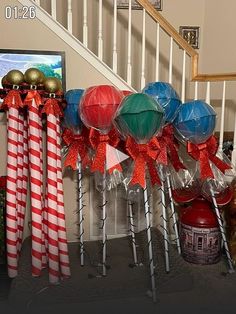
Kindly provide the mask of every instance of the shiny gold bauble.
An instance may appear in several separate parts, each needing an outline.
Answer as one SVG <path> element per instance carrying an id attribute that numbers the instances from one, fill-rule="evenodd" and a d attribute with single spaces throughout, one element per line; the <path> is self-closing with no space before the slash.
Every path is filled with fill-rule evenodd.
<path id="1" fill-rule="evenodd" d="M 44 87 L 47 92 L 51 93 L 55 93 L 60 90 L 61 86 L 60 85 L 60 80 L 56 79 L 58 78 L 52 77 L 47 77 L 44 81 Z"/>
<path id="2" fill-rule="evenodd" d="M 24 75 L 24 78 L 27 83 L 31 85 L 37 85 L 42 82 L 44 76 L 42 72 L 36 68 L 30 68 L 28 69 L 27 69 Z"/>
<path id="3" fill-rule="evenodd" d="M 43 84 L 44 80 L 45 80 L 45 76 L 43 72 L 42 73 L 41 71 L 40 82 L 38 83 Z"/>
<path id="4" fill-rule="evenodd" d="M 6 78 L 6 75 L 2 78 L 1 83 L 2 87 L 3 87 L 8 84 L 8 82 Z"/>
<path id="5" fill-rule="evenodd" d="M 24 80 L 24 76 L 22 72 L 18 70 L 12 70 L 8 72 L 6 76 L 6 79 L 9 84 L 17 85 L 21 84 Z"/>
<path id="6" fill-rule="evenodd" d="M 63 91 L 62 84 L 61 80 L 58 79 L 58 83 L 60 87 L 59 90 L 62 91 Z"/>

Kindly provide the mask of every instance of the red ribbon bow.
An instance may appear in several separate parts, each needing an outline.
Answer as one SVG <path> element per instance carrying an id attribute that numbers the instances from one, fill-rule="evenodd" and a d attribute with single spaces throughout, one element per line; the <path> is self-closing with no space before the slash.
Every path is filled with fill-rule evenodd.
<path id="1" fill-rule="evenodd" d="M 63 116 L 58 100 L 54 98 L 48 98 L 44 104 L 44 109 L 43 107 L 42 113 L 46 113 L 46 115 L 52 114 L 56 116 Z"/>
<path id="2" fill-rule="evenodd" d="M 146 171 L 146 165 L 149 172 L 152 185 L 160 184 L 160 180 L 157 172 L 156 165 L 156 161 L 160 153 L 160 146 L 156 138 L 152 138 L 147 144 L 138 144 L 130 137 L 128 137 L 126 143 L 126 149 L 130 156 L 135 161 L 132 178 L 131 184 L 139 184 L 144 189 L 146 185 L 145 175 Z"/>
<path id="3" fill-rule="evenodd" d="M 177 172 L 181 169 L 185 169 L 185 167 L 181 161 L 180 161 L 177 150 L 178 146 L 178 145 L 174 137 L 174 133 L 173 126 L 169 124 L 164 127 L 162 132 L 162 136 L 157 138 L 159 143 L 160 144 L 162 153 L 160 155 L 162 154 L 165 162 L 169 162 L 167 160 L 167 156 L 169 157 L 170 161 Z"/>
<path id="4" fill-rule="evenodd" d="M 86 141 L 85 131 L 83 130 L 81 134 L 75 134 L 69 129 L 65 129 L 63 133 L 62 138 L 65 143 L 69 148 L 67 156 L 64 164 L 65 168 L 70 166 L 73 170 L 75 170 L 77 165 L 78 158 L 79 156 L 81 161 L 83 169 L 84 168 L 91 163 L 88 154 L 87 148 Z"/>
<path id="5" fill-rule="evenodd" d="M 32 106 L 32 100 L 34 99 L 37 106 L 40 106 L 42 104 L 42 100 L 40 95 L 38 91 L 36 90 L 32 90 L 28 91 L 28 92 L 24 101 L 24 105 L 29 107 Z"/>
<path id="6" fill-rule="evenodd" d="M 23 107 L 23 105 L 21 97 L 20 92 L 19 90 L 13 90 L 15 89 L 11 90 L 10 90 L 4 99 L 3 104 L 2 102 L 1 109 L 7 110 L 5 109 L 11 108 L 20 109 L 18 108 Z"/>
<path id="7" fill-rule="evenodd" d="M 190 156 L 196 160 L 200 161 L 200 175 L 202 179 L 213 178 L 214 178 L 214 175 L 210 165 L 210 161 L 215 164 L 216 167 L 224 173 L 227 169 L 231 169 L 231 166 L 226 163 L 220 159 L 216 156 L 215 155 L 217 151 L 218 147 L 217 141 L 215 137 L 211 136 L 205 143 L 198 144 L 194 144 L 190 142 L 187 143 L 187 150 Z"/>
<path id="8" fill-rule="evenodd" d="M 102 134 L 98 131 L 92 128 L 91 127 L 89 137 L 90 143 L 93 149 L 96 151 L 94 159 L 91 167 L 91 171 L 93 172 L 98 171 L 102 173 L 103 174 L 105 170 L 106 160 L 106 145 L 108 144 L 112 146 L 113 147 L 117 147 L 117 146 L 119 142 L 119 137 L 117 132 L 114 128 L 108 133 L 104 135 Z M 118 164 L 108 170 L 110 174 L 112 173 L 114 169 L 116 169 L 121 172 L 122 170 L 120 164 Z"/>

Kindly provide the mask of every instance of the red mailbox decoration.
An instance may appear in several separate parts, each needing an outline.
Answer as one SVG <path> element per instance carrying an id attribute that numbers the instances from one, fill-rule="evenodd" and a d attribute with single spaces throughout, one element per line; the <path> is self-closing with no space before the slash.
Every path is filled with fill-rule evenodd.
<path id="1" fill-rule="evenodd" d="M 180 234 L 182 249 L 183 258 L 187 261 L 191 263 L 206 265 L 207 264 L 213 264 L 218 262 L 220 258 L 220 249 L 221 237 L 216 215 L 211 208 L 211 204 L 203 198 L 198 198 L 193 201 L 191 206 L 186 208 L 182 208 L 180 218 Z"/>

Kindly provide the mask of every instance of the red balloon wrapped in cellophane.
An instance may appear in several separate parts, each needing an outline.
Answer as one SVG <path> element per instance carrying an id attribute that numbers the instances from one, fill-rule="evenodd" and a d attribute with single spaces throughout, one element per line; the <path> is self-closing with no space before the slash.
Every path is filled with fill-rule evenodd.
<path id="1" fill-rule="evenodd" d="M 107 148 L 113 147 L 117 147 L 119 140 L 118 132 L 114 129 L 112 124 L 114 116 L 120 104 L 123 97 L 123 93 L 113 86 L 107 85 L 101 85 L 97 86 L 93 86 L 86 89 L 81 100 L 79 109 L 81 119 L 86 126 L 90 128 L 89 140 L 91 146 L 95 152 L 91 167 L 90 168 L 91 172 L 95 172 L 96 181 L 97 183 L 101 180 L 99 178 L 101 174 L 105 174 L 105 171 L 108 170 L 110 175 L 106 176 L 106 186 L 107 188 L 111 186 L 109 181 L 114 180 L 117 175 L 118 179 L 122 170 L 117 159 L 117 163 L 110 160 L 115 158 L 112 154 L 107 154 Z"/>
<path id="2" fill-rule="evenodd" d="M 93 128 L 104 134 L 108 134 L 108 133 L 112 127 L 113 118 L 121 101 L 123 97 L 123 93 L 119 90 L 113 86 L 107 85 L 100 85 L 98 86 L 93 86 L 86 89 L 84 94 L 81 100 L 80 109 L 80 116 L 85 125 L 89 127 Z"/>

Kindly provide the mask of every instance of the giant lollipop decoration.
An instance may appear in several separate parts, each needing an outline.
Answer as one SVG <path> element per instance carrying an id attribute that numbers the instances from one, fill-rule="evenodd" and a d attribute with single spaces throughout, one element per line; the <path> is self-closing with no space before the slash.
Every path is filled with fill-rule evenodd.
<path id="1" fill-rule="evenodd" d="M 191 164 L 192 159 L 199 160 L 200 168 L 201 178 L 207 178 L 212 175 L 212 173 L 209 162 L 204 163 L 204 160 L 208 161 L 207 154 L 202 148 L 201 153 L 201 159 L 199 153 L 199 159 L 195 152 L 197 152 L 197 145 L 200 143 L 205 143 L 210 137 L 212 141 L 213 139 L 212 134 L 214 130 L 216 121 L 216 114 L 213 108 L 200 100 L 197 100 L 181 105 L 179 112 L 174 122 L 174 125 L 177 131 L 176 136 L 180 137 L 180 141 L 184 139 L 188 141 L 188 151 L 191 158 L 188 158 Z M 180 171 L 178 180 L 180 178 L 180 174 L 184 176 L 183 180 L 186 184 L 186 188 L 182 185 L 178 183 L 179 187 L 173 191 L 174 199 L 176 196 L 176 201 L 182 200 L 182 202 L 187 202 L 191 200 L 199 194 L 199 180 L 194 176 L 186 170 L 182 170 L 184 171 Z M 193 167 L 191 167 L 190 172 L 193 172 Z"/>
<path id="2" fill-rule="evenodd" d="M 81 98 L 84 91 L 83 89 L 75 89 L 65 92 L 65 98 L 67 103 L 66 107 L 64 111 L 64 125 L 66 128 L 63 133 L 63 139 L 68 148 L 68 153 L 65 160 L 64 167 L 70 167 L 74 170 L 77 170 L 78 184 L 78 198 L 79 206 L 78 210 L 79 216 L 79 229 L 80 251 L 80 256 L 81 266 L 85 265 L 84 264 L 84 245 L 83 236 L 84 232 L 83 223 L 84 219 L 83 210 L 84 206 L 83 201 L 83 194 L 84 196 L 82 185 L 82 168 L 86 167 L 89 163 L 88 151 L 87 144 L 88 139 L 85 133 L 87 133 L 85 129 L 79 116 L 79 103 Z"/>
<path id="3" fill-rule="evenodd" d="M 153 185 L 155 184 L 159 184 L 160 182 L 155 165 L 155 162 L 160 152 L 160 147 L 155 137 L 156 133 L 160 130 L 163 121 L 164 113 L 162 108 L 156 104 L 155 100 L 148 95 L 137 93 L 128 96 L 124 98 L 120 106 L 116 115 L 115 122 L 120 132 L 127 138 L 126 143 L 126 150 L 134 161 L 134 166 L 132 176 L 130 183 L 132 185 L 138 184 L 143 188 L 144 198 L 145 212 L 147 231 L 150 264 L 151 282 L 152 286 L 153 300 L 156 301 L 156 292 L 154 272 L 152 245 L 151 233 L 150 212 L 147 189 L 146 174 L 146 167 L 147 167 L 150 179 Z"/>
<path id="4" fill-rule="evenodd" d="M 119 144 L 119 138 L 117 132 L 112 126 L 112 121 L 119 105 L 123 97 L 123 93 L 112 86 L 106 85 L 92 86 L 85 91 L 80 103 L 80 116 L 85 125 L 91 128 L 89 136 L 90 143 L 95 152 L 92 164 L 90 168 L 92 172 L 100 172 L 102 175 L 102 227 L 102 273 L 104 277 L 106 274 L 106 202 L 107 204 L 106 195 L 106 165 L 109 161 L 106 156 L 107 146 L 108 145 L 115 147 Z M 115 169 L 121 172 L 121 166 L 118 164 L 108 170 L 111 172 Z"/>
<path id="5" fill-rule="evenodd" d="M 178 172 L 180 170 L 185 168 L 179 158 L 177 150 L 178 146 L 177 142 L 174 137 L 173 127 L 171 123 L 172 123 L 176 116 L 180 107 L 181 103 L 179 96 L 173 87 L 169 83 L 163 82 L 151 82 L 146 85 L 143 90 L 143 93 L 149 95 L 155 99 L 158 104 L 162 107 L 165 113 L 165 125 L 162 131 L 162 133 L 158 138 L 159 143 L 161 147 L 163 158 L 158 164 L 158 169 L 160 173 L 160 177 L 163 179 L 161 186 L 162 199 L 163 221 L 164 236 L 167 240 L 167 220 L 164 218 L 167 217 L 167 210 L 165 204 L 165 184 L 167 184 L 167 188 L 169 196 L 172 215 L 173 221 L 173 225 L 175 232 L 177 248 L 179 255 L 181 252 L 180 243 L 175 209 L 173 200 L 172 195 L 170 179 L 170 173 L 169 166 L 173 165 L 174 169 L 171 167 L 174 172 Z M 168 241 L 165 241 L 166 245 L 166 250 L 168 250 Z M 166 271 L 168 272 L 169 267 L 167 262 L 166 267 Z M 166 257 L 168 255 L 166 251 Z"/>
<path id="6" fill-rule="evenodd" d="M 214 190 L 215 182 L 216 178 L 215 177 L 214 168 L 217 168 L 218 173 L 224 173 L 232 167 L 223 161 L 218 157 L 216 155 L 218 148 L 218 144 L 216 138 L 212 135 L 216 124 L 216 113 L 212 107 L 204 102 L 199 100 L 195 100 L 182 105 L 180 109 L 177 117 L 174 123 L 176 129 L 178 133 L 187 143 L 187 151 L 190 156 L 197 161 L 201 181 L 207 183 L 214 206 L 224 245 L 230 269 L 230 271 L 233 271 L 233 266 L 230 255 L 223 226 L 222 221 L 218 207 L 216 196 L 216 190 Z"/>

